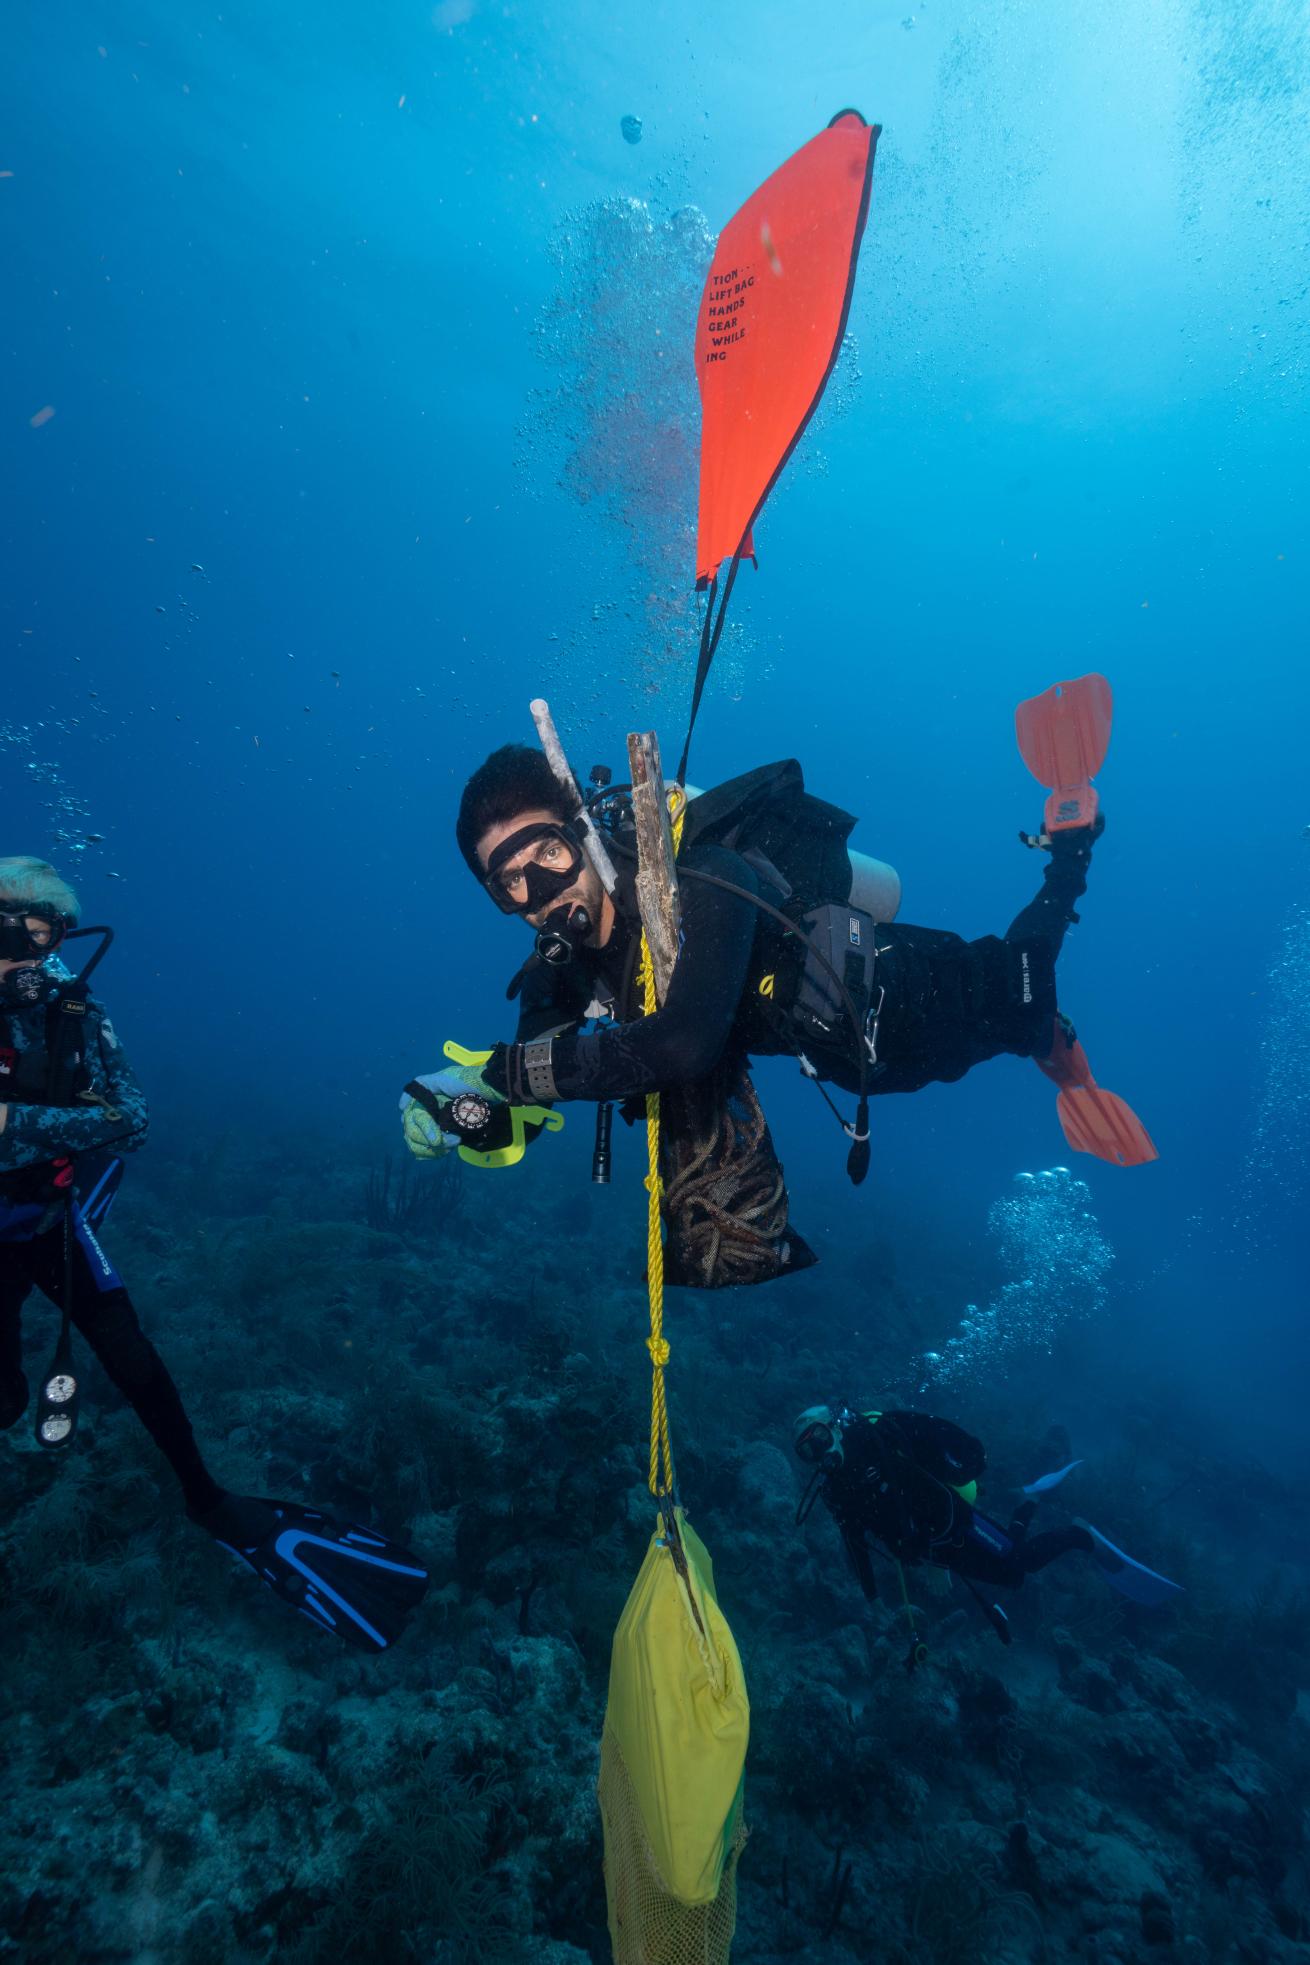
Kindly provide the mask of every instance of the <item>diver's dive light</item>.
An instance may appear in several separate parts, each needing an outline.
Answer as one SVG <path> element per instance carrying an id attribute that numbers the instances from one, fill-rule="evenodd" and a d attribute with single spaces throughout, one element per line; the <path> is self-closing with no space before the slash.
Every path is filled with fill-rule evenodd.
<path id="1" fill-rule="evenodd" d="M 602 1101 L 597 1105 L 595 1137 L 591 1176 L 593 1183 L 609 1185 L 611 1178 L 612 1156 L 611 1144 L 613 1113 L 613 1102 Z"/>

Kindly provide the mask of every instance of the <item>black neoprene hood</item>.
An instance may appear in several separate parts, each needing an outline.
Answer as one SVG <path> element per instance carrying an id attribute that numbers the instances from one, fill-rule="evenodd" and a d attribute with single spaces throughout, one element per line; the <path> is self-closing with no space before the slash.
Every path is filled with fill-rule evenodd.
<path id="1" fill-rule="evenodd" d="M 550 812 L 563 824 L 571 817 L 560 787 L 543 753 L 529 745 L 507 744 L 494 751 L 470 777 L 462 792 L 455 830 L 457 844 L 470 871 L 480 882 L 485 875 L 476 848 L 488 829 L 534 811 Z"/>

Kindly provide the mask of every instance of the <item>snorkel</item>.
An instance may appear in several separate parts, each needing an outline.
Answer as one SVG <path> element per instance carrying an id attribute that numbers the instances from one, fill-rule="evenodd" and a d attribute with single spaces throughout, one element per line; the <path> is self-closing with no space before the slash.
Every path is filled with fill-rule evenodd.
<path id="1" fill-rule="evenodd" d="M 570 814 L 570 824 L 579 837 L 582 849 L 599 877 L 606 894 L 613 898 L 617 884 L 616 871 L 603 836 L 595 824 L 563 749 L 548 704 L 540 698 L 531 700 L 529 707 L 544 754 L 563 795 Z"/>
<path id="2" fill-rule="evenodd" d="M 543 699 L 533 699 L 530 709 L 545 757 L 560 792 L 567 817 L 560 823 L 533 822 L 501 841 L 488 862 L 483 884 L 501 911 L 527 917 L 550 908 L 537 929 L 533 953 L 517 973 L 505 993 L 513 1001 L 530 972 L 539 964 L 559 969 L 572 963 L 580 949 L 594 937 L 598 924 L 588 906 L 562 898 L 576 882 L 585 860 L 595 872 L 607 897 L 613 898 L 618 881 L 613 862 L 565 754 L 548 705 Z M 529 859 L 511 869 L 524 889 L 521 901 L 505 891 L 505 867 L 522 853 L 546 842 L 564 849 L 565 858 L 554 866 Z"/>

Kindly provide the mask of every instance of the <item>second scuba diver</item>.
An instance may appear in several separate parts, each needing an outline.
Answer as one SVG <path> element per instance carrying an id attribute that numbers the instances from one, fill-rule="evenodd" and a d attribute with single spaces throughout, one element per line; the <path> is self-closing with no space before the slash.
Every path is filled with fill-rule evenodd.
<path id="1" fill-rule="evenodd" d="M 820 1495 L 837 1526 L 850 1564 L 867 1600 L 878 1597 L 871 1556 L 880 1553 L 900 1567 L 905 1605 L 903 1567 L 927 1563 L 959 1577 L 1004 1643 L 1011 1642 L 1005 1611 L 979 1593 L 975 1585 L 1016 1589 L 1055 1560 L 1072 1552 L 1093 1557 L 1106 1582 L 1123 1596 L 1145 1607 L 1157 1607 L 1179 1594 L 1179 1586 L 1131 1558 L 1085 1521 L 1035 1534 L 1029 1530 L 1036 1503 L 1025 1499 L 1005 1528 L 977 1507 L 978 1482 L 986 1468 L 983 1444 L 952 1421 L 911 1411 L 855 1412 L 847 1405 L 810 1407 L 795 1421 L 794 1450 L 815 1473 L 796 1513 L 803 1522 Z M 908 1663 L 918 1663 L 922 1648 L 916 1631 Z M 1032 1485 L 1044 1493 L 1060 1477 L 1047 1476 Z"/>
<path id="2" fill-rule="evenodd" d="M 228 1493 L 213 1479 L 201 1455 L 177 1387 L 141 1326 L 126 1287 L 98 1238 L 123 1169 L 120 1155 L 139 1149 L 147 1131 L 147 1105 L 103 1003 L 89 993 L 89 978 L 113 938 L 110 929 L 78 928 L 78 899 L 50 865 L 34 858 L 0 858 L 0 1431 L 20 1421 L 31 1399 L 22 1357 L 22 1309 L 34 1288 L 60 1309 L 62 1324 L 53 1360 L 38 1389 L 35 1436 L 43 1447 L 67 1447 L 76 1433 L 79 1387 L 71 1333 L 76 1328 L 163 1453 L 180 1484 L 189 1518 L 246 1562 L 271 1589 L 315 1621 L 365 1650 L 384 1650 L 428 1585 L 426 1572 L 413 1556 L 374 1533 L 297 1504 Z M 76 977 L 63 965 L 57 951 L 77 936 L 99 936 L 99 947 Z"/>
<path id="3" fill-rule="evenodd" d="M 506 1137 L 514 1108 L 542 1110 L 559 1101 L 625 1101 L 708 1083 L 719 1073 L 722 1104 L 752 1055 L 797 1055 L 807 1075 L 860 1094 L 851 1155 L 867 1159 L 867 1094 L 915 1091 L 1004 1053 L 1035 1059 L 1062 1088 L 1060 1112 L 1071 1142 L 1124 1164 L 1155 1156 L 1148 1138 L 1123 1103 L 1097 1087 L 1057 1002 L 1055 969 L 1103 824 L 1090 782 L 1109 741 L 1109 688 L 1091 676 L 1022 706 L 1037 736 L 1020 724 L 1025 759 L 1056 790 L 1039 834 L 1020 836 L 1048 852 L 1041 887 L 1001 935 L 976 939 L 890 921 L 900 889 L 888 869 L 892 904 L 864 903 L 847 841 L 855 819 L 806 793 L 795 762 L 766 767 L 705 794 L 690 794 L 677 861 L 682 941 L 664 1005 L 643 1017 L 635 978 L 640 944 L 630 815 L 621 793 L 602 789 L 589 801 L 568 794 L 545 755 L 524 745 L 505 745 L 486 760 L 464 788 L 455 828 L 460 853 L 494 905 L 536 931 L 535 949 L 509 990 L 520 998 L 515 1040 L 410 1082 L 401 1101 L 406 1142 L 418 1157 L 434 1156 L 472 1137 L 479 1146 Z M 755 1280 L 805 1266 L 814 1256 L 785 1225 L 785 1201 L 771 1263 L 754 1276 L 677 1273 L 671 1281 Z M 608 889 L 586 848 L 599 828 L 619 865 Z M 705 1203 L 728 1220 L 732 1195 Z M 772 1154 L 761 1116 L 757 1151 Z M 1087 726 L 1089 743 L 1065 743 Z"/>

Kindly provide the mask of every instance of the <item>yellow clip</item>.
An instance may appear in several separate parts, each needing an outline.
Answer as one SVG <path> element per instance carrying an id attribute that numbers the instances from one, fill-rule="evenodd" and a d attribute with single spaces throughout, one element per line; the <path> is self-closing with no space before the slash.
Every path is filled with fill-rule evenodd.
<path id="1" fill-rule="evenodd" d="M 555 1134 L 564 1128 L 564 1114 L 534 1104 L 509 1107 L 512 1135 L 507 1145 L 489 1152 L 481 1152 L 462 1144 L 458 1149 L 459 1157 L 468 1164 L 485 1169 L 496 1169 L 516 1165 L 523 1157 L 527 1147 L 526 1128 L 532 1125 Z M 492 1050 L 472 1051 L 450 1040 L 443 1045 L 443 1053 L 451 1061 L 461 1065 L 479 1068 L 491 1060 Z"/>
<path id="2" fill-rule="evenodd" d="M 522 1158 L 527 1146 L 526 1129 L 530 1124 L 551 1132 L 560 1132 L 565 1122 L 562 1114 L 534 1105 L 509 1107 L 513 1138 L 506 1146 L 489 1152 L 480 1152 L 462 1144 L 458 1149 L 459 1157 L 469 1164 L 486 1169 L 493 1169 L 516 1165 Z"/>
<path id="3" fill-rule="evenodd" d="M 448 1039 L 443 1046 L 443 1054 L 452 1061 L 464 1066 L 481 1067 L 491 1060 L 492 1050 L 472 1051 Z"/>
<path id="4" fill-rule="evenodd" d="M 775 978 L 774 974 L 770 973 L 762 977 L 758 986 L 758 992 L 762 997 L 771 998 L 774 992 Z"/>

